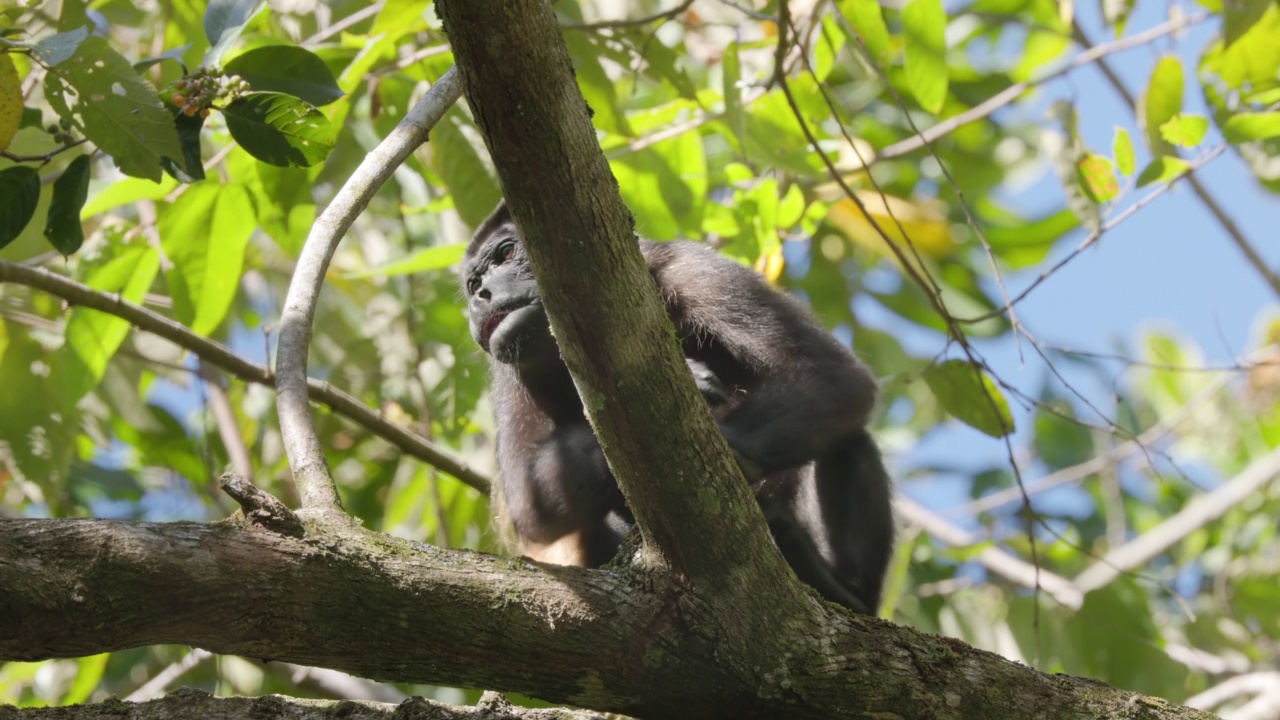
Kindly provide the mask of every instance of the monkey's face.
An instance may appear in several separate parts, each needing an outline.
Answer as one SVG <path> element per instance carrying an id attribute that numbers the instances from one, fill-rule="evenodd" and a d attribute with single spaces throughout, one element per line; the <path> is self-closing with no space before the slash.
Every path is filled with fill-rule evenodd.
<path id="1" fill-rule="evenodd" d="M 486 223 L 468 248 L 463 266 L 462 279 L 470 316 L 470 332 L 477 343 L 497 361 L 507 364 L 521 364 L 538 362 L 559 356 L 537 286 L 513 222 L 508 220 L 500 223 Z"/>

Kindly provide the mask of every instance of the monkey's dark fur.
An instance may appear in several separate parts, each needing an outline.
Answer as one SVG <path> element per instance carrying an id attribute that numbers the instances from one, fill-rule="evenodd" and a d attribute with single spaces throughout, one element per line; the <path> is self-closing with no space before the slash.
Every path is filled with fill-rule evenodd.
<path id="1" fill-rule="evenodd" d="M 713 409 L 723 433 L 755 490 L 778 546 L 798 576 L 828 599 L 863 613 L 876 612 L 893 537 L 889 481 L 876 446 L 865 427 L 875 401 L 876 385 L 871 373 L 816 323 L 802 304 L 773 289 L 749 269 L 692 242 L 641 242 L 641 251 L 657 284 L 700 390 Z M 557 348 L 517 229 L 504 202 L 476 233 L 465 254 L 462 273 L 473 337 L 490 356 L 497 427 L 498 485 L 524 555 L 548 562 L 596 567 L 611 559 L 633 520 L 584 415 L 582 404 Z"/>

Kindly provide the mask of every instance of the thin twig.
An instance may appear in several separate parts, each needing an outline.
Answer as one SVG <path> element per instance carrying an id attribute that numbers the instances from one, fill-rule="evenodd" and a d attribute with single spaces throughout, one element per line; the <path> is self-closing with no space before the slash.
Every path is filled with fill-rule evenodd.
<path id="1" fill-rule="evenodd" d="M 1187 173 L 1164 184 L 1118 214 L 1104 225 L 1093 231 L 1081 241 L 1077 247 L 1051 267 L 1043 271 L 1025 288 L 1013 297 L 1008 304 L 979 315 L 965 318 L 956 318 L 957 322 L 965 324 L 978 323 L 1003 315 L 1012 306 L 1023 300 L 1037 287 L 1077 257 L 1085 250 L 1100 240 L 1103 235 L 1134 215 L 1140 210 L 1170 190 L 1179 181 L 1187 178 Z M 1226 150 L 1226 145 L 1219 145 L 1191 163 L 1188 173 L 1207 164 L 1222 154 Z"/>
<path id="2" fill-rule="evenodd" d="M 285 301 L 279 326 L 276 388 L 280 430 L 303 509 L 331 513 L 342 513 L 342 506 L 311 417 L 308 400 L 307 373 L 308 354 L 315 311 L 327 268 L 339 242 L 377 191 L 409 155 L 427 139 L 430 130 L 461 95 L 461 81 L 456 66 L 444 74 L 378 146 L 369 152 L 314 224 L 300 255 Z"/>
<path id="3" fill-rule="evenodd" d="M 659 21 L 666 22 L 689 8 L 695 0 L 685 0 L 673 8 L 640 18 L 602 21 L 590 23 L 574 23 L 561 25 L 561 29 L 585 31 L 608 29 L 619 29 L 642 26 Z"/>
<path id="4" fill-rule="evenodd" d="M 1042 590 L 1059 603 L 1070 609 L 1079 609 L 1083 603 L 1083 595 L 1069 580 L 1041 568 L 1035 563 L 1030 563 L 996 546 L 989 545 L 977 553 L 975 560 L 992 572 L 1011 581 L 1017 585 L 1035 590 Z M 907 498 L 899 496 L 895 500 L 895 510 L 900 517 L 919 526 L 930 535 L 955 548 L 970 548 L 982 545 L 986 539 L 961 528 L 938 514 Z"/>
<path id="5" fill-rule="evenodd" d="M 0 283 L 10 282 L 39 289 L 75 305 L 91 308 L 126 320 L 134 326 L 171 342 L 193 353 L 204 362 L 218 367 L 241 380 L 271 387 L 275 384 L 275 376 L 268 368 L 245 359 L 224 345 L 194 333 L 185 326 L 145 308 L 121 299 L 116 295 L 99 291 L 42 268 L 35 268 L 0 260 Z M 410 455 L 431 465 L 483 493 L 488 493 L 490 484 L 488 478 L 448 451 L 427 441 L 411 431 L 387 420 L 352 396 L 322 381 L 308 378 L 309 397 L 330 407 L 336 414 L 346 417 Z"/>
<path id="6" fill-rule="evenodd" d="M 1115 465 L 1143 447 L 1156 441 L 1168 434 L 1197 410 L 1201 404 L 1216 395 L 1229 381 L 1231 377 L 1224 377 L 1206 387 L 1189 400 L 1177 413 L 1153 425 L 1137 437 L 1120 444 L 1102 454 L 1075 465 L 1058 470 L 1027 484 L 1025 488 L 1026 495 L 1035 495 L 1055 487 L 1076 481 Z M 1018 488 L 1007 488 L 946 511 L 946 516 L 974 516 L 1020 500 L 1024 495 Z"/>
<path id="7" fill-rule="evenodd" d="M 1185 175 L 1188 184 L 1196 196 L 1220 225 L 1230 240 L 1237 246 L 1248 262 L 1270 287 L 1280 299 L 1280 275 L 1266 264 L 1265 260 L 1222 207 L 1218 201 L 1193 173 L 1196 168 L 1191 168 Z M 1119 76 L 1105 60 L 1099 59 L 1097 65 L 1115 91 L 1133 112 L 1137 112 L 1136 100 Z M 1077 42 L 1087 47 L 1092 46 L 1092 41 L 1077 22 L 1073 22 L 1072 33 Z"/>

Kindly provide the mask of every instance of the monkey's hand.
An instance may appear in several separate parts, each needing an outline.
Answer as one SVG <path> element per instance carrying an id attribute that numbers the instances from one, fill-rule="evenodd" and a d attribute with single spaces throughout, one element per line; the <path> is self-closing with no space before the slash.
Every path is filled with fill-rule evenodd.
<path id="1" fill-rule="evenodd" d="M 728 392 L 716 374 L 706 365 L 700 361 L 692 358 L 685 359 L 698 389 L 709 406 L 715 408 L 728 403 L 730 399 Z"/>

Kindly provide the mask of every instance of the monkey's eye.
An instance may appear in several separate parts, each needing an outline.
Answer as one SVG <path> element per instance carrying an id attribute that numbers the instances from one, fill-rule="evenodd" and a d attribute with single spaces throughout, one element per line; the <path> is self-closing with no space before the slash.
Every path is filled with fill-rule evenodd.
<path id="1" fill-rule="evenodd" d="M 510 260 L 514 252 L 514 243 L 510 242 L 506 242 L 498 246 L 494 254 L 494 264 L 501 264 Z"/>
<path id="2" fill-rule="evenodd" d="M 469 297 L 470 296 L 474 295 L 479 288 L 480 282 L 478 278 L 473 277 L 468 279 L 466 285 L 466 291 Z"/>

